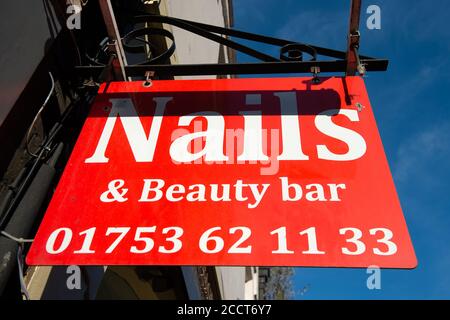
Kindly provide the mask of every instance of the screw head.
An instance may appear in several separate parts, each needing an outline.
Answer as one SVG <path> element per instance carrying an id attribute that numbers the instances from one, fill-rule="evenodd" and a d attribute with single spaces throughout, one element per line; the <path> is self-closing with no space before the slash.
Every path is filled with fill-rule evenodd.
<path id="1" fill-rule="evenodd" d="M 360 104 L 362 103 L 357 102 L 355 105 L 360 113 L 362 110 L 363 109 L 365 108 L 364 105 Z"/>

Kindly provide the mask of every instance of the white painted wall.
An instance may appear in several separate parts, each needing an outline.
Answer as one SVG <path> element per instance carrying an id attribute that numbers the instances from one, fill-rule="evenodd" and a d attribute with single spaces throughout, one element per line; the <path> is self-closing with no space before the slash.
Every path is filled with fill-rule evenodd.
<path id="1" fill-rule="evenodd" d="M 259 276 L 258 267 L 254 267 L 256 268 L 252 268 L 252 280 L 246 282 L 245 285 L 245 299 L 248 300 L 254 300 L 255 298 L 255 294 L 259 299 L 258 295 L 259 287 Z"/>
<path id="2" fill-rule="evenodd" d="M 221 292 L 222 296 L 222 299 L 229 300 L 245 300 L 245 267 L 216 267 L 216 271 Z"/>
<path id="3" fill-rule="evenodd" d="M 217 63 L 219 58 L 220 45 L 217 43 L 202 37 L 173 26 L 172 31 L 174 35 L 176 44 L 175 59 L 172 63 L 183 64 Z M 168 16 L 209 24 L 225 27 L 224 14 L 222 7 L 222 0 L 165 0 L 160 7 L 164 6 Z M 198 76 L 197 79 L 213 79 L 217 76 Z M 176 77 L 186 79 L 192 77 Z"/>
<path id="4" fill-rule="evenodd" d="M 160 6 L 161 14 L 170 16 L 224 27 L 225 21 L 222 2 L 228 0 L 162 0 Z M 219 58 L 219 53 L 220 45 L 215 42 L 209 40 L 175 27 L 167 27 L 174 35 L 176 43 L 175 59 L 171 63 L 185 64 L 208 63 L 217 63 Z M 245 283 L 245 267 L 216 267 L 216 271 L 221 292 L 222 298 L 232 300 L 253 299 L 254 286 L 251 282 Z M 38 299 L 43 297 L 43 291 L 49 277 L 51 270 L 50 268 L 40 267 L 41 269 L 35 271 L 34 278 L 35 282 L 31 281 L 28 288 L 33 299 Z M 199 299 L 200 297 L 195 294 L 200 290 L 195 288 L 195 283 L 187 282 L 190 299 Z M 184 267 L 182 268 L 185 279 L 192 279 L 193 267 Z M 60 283 L 65 281 L 66 277 L 64 273 L 58 272 L 61 280 L 56 282 Z M 194 78 L 212 79 L 217 77 L 216 76 L 203 76 Z M 64 298 L 68 297 L 67 293 L 58 292 L 59 297 Z M 41 273 L 42 281 L 35 281 Z M 193 77 L 176 77 L 186 79 Z M 256 275 L 256 286 L 259 281 Z M 225 61 L 229 60 L 225 55 Z M 61 286 L 61 290 L 67 287 Z M 80 297 L 72 297 L 76 299 Z"/>
<path id="5" fill-rule="evenodd" d="M 162 0 L 160 7 L 161 13 L 173 17 L 224 27 L 226 24 L 224 16 L 222 1 L 227 1 L 225 0 Z M 184 64 L 192 64 L 215 63 L 219 62 L 219 55 L 220 45 L 217 43 L 204 38 L 176 27 L 171 27 L 171 30 L 174 35 L 176 44 L 175 59 L 171 63 Z M 216 267 L 219 285 L 223 299 L 238 300 L 246 299 L 245 290 L 245 267 Z M 217 76 L 197 76 L 196 79 L 213 79 Z M 188 79 L 194 77 L 177 77 L 177 79 Z M 227 54 L 225 49 L 225 61 L 228 62 Z M 253 292 L 253 287 L 251 288 L 249 292 Z M 254 294 L 249 294 L 252 299 Z"/>

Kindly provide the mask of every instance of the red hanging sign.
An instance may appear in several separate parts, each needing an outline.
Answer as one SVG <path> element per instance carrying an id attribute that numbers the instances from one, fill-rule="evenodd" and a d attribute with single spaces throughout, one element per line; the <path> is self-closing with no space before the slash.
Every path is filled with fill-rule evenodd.
<path id="1" fill-rule="evenodd" d="M 256 265 L 343 267 L 366 267 L 370 265 L 393 268 L 414 268 L 417 263 L 363 81 L 360 77 L 324 78 L 320 84 L 313 84 L 310 78 L 191 80 L 154 81 L 151 87 L 144 87 L 141 82 L 120 82 L 103 85 L 87 119 L 28 255 L 27 264 L 34 265 Z"/>

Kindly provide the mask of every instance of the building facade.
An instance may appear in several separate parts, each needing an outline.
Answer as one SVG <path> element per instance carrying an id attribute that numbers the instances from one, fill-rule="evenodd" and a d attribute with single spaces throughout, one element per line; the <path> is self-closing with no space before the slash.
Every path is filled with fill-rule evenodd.
<path id="1" fill-rule="evenodd" d="M 2 297 L 19 299 L 25 295 L 31 299 L 253 299 L 259 298 L 258 267 L 215 267 L 195 266 L 189 267 L 123 266 L 49 266 L 27 267 L 16 260 L 26 254 L 28 243 L 20 243 L 12 237 L 27 239 L 32 238 L 37 229 L 73 146 L 99 84 L 95 79 L 81 79 L 74 66 L 83 65 L 105 66 L 106 74 L 101 75 L 108 81 L 113 81 L 117 75 L 107 68 L 109 61 L 108 22 L 100 18 L 105 14 L 101 4 L 109 1 L 56 0 L 34 1 L 19 0 L 0 3 L 2 30 L 13 30 L 2 35 L 4 40 L 0 53 L 0 85 L 0 140 L 3 146 L 0 161 L 0 229 L 6 231 L 0 238 L 0 293 Z M 232 0 L 163 0 L 159 1 L 129 0 L 111 0 L 117 30 L 122 37 L 135 27 L 132 16 L 143 12 L 170 16 L 230 28 L 233 24 Z M 163 27 L 174 35 L 176 51 L 166 63 L 226 63 L 235 61 L 234 52 L 219 44 L 172 26 L 166 24 L 151 27 Z M 154 36 L 145 39 L 150 44 L 134 52 L 125 52 L 124 59 L 127 64 L 133 64 L 164 52 L 172 44 L 170 39 Z M 143 75 L 132 80 L 145 79 Z"/>

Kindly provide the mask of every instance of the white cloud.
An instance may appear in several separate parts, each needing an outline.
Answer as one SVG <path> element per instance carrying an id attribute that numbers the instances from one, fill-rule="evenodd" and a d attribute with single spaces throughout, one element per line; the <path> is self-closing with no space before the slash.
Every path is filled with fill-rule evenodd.
<path id="1" fill-rule="evenodd" d="M 421 131 L 411 137 L 402 144 L 398 150 L 397 155 L 397 160 L 394 166 L 394 176 L 396 180 L 401 183 L 409 183 L 414 182 L 423 185 L 428 185 L 428 189 L 434 186 L 438 186 L 441 182 L 438 175 L 439 171 L 447 172 L 450 168 L 450 120 L 436 125 L 426 130 Z"/>
<path id="2" fill-rule="evenodd" d="M 233 1 L 233 13 L 235 17 L 235 21 L 241 24 L 251 21 L 255 22 L 256 26 L 259 24 L 265 23 L 266 19 L 263 8 L 261 8 L 268 4 L 264 2 L 262 3 L 258 0 L 242 0 L 236 1 Z M 249 30 L 243 30 L 246 31 L 251 31 Z M 254 28 L 257 29 L 257 27 Z"/>
<path id="3" fill-rule="evenodd" d="M 337 49 L 345 49 L 346 45 L 346 36 L 348 20 L 347 15 L 344 11 L 331 12 L 327 12 L 319 10 L 311 10 L 297 13 L 288 18 L 284 25 L 276 31 L 276 36 L 285 39 L 300 42 Z"/>
<path id="4" fill-rule="evenodd" d="M 409 110 L 413 107 L 417 107 L 422 104 L 426 104 L 426 100 L 422 103 L 418 103 L 419 96 L 425 92 L 432 90 L 434 85 L 438 82 L 450 82 L 450 61 L 436 58 L 433 64 L 429 64 L 416 66 L 411 66 L 410 70 L 405 71 L 403 74 L 396 70 L 384 77 L 384 83 L 378 82 L 375 94 L 384 102 L 377 107 L 389 110 L 389 114 L 392 119 L 398 119 L 406 116 L 405 110 Z M 370 80 L 371 74 L 366 77 Z M 392 65 L 392 70 L 396 67 Z"/>
<path id="5" fill-rule="evenodd" d="M 390 18 L 395 22 L 395 26 L 397 26 L 397 31 L 405 37 L 413 40 L 414 41 L 423 41 L 442 38 L 442 41 L 450 35 L 450 30 L 448 27 L 448 1 L 444 0 L 434 0 L 431 2 L 428 0 L 415 0 L 417 1 L 400 4 L 401 3 L 392 2 L 392 9 Z"/>

